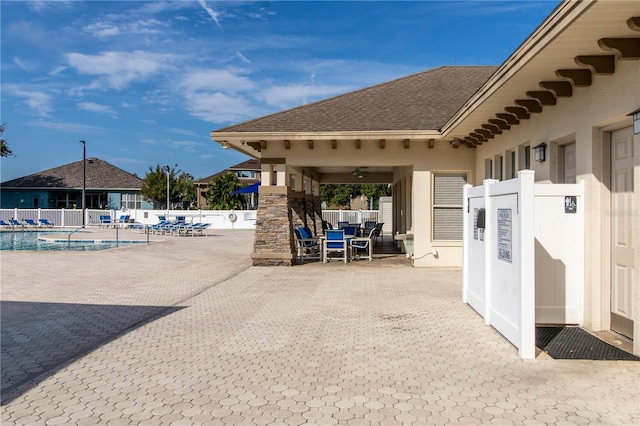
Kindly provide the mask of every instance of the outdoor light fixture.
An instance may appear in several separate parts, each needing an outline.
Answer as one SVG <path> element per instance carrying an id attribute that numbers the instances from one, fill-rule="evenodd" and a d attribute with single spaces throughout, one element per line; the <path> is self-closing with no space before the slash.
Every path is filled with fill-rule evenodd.
<path id="1" fill-rule="evenodd" d="M 544 143 L 542 143 L 534 147 L 534 157 L 535 161 L 540 162 L 544 162 L 546 158 L 546 146 L 548 146 Z"/>
<path id="2" fill-rule="evenodd" d="M 632 116 L 633 122 L 633 130 L 634 134 L 640 134 L 640 109 L 638 109 L 627 115 Z"/>

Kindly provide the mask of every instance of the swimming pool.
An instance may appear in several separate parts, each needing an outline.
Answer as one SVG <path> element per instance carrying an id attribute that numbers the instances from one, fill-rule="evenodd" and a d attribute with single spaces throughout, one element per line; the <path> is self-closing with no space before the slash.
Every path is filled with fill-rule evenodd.
<path id="1" fill-rule="evenodd" d="M 115 241 L 100 241 L 73 239 L 68 244 L 68 232 L 60 231 L 5 231 L 0 233 L 0 250 L 8 250 L 53 251 L 96 251 L 114 248 L 118 246 L 145 243 L 144 241 L 119 241 L 117 245 Z M 55 239 L 52 234 L 58 234 Z"/>

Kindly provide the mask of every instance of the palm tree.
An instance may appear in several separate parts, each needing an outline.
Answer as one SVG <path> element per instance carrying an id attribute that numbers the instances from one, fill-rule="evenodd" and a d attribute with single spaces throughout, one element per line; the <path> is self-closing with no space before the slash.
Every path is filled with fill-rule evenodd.
<path id="1" fill-rule="evenodd" d="M 213 210 L 245 209 L 245 198 L 240 194 L 235 194 L 232 192 L 242 187 L 237 177 L 231 172 L 218 176 L 210 182 L 207 191 L 207 200 L 208 204 Z"/>

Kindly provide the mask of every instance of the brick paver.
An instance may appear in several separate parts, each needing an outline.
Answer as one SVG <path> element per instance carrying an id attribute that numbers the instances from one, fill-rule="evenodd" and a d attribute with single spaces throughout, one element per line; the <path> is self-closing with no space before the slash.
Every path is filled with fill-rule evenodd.
<path id="1" fill-rule="evenodd" d="M 423 424 L 639 424 L 639 362 L 555 361 L 542 355 L 533 361 L 520 361 L 516 349 L 461 301 L 461 272 L 457 269 L 414 269 L 404 262 L 314 263 L 293 267 L 250 267 L 251 231 L 216 231 L 206 238 L 168 238 L 148 246 L 128 247 L 101 252 L 64 253 L 2 252 L 2 424 L 347 424 L 356 425 Z"/>

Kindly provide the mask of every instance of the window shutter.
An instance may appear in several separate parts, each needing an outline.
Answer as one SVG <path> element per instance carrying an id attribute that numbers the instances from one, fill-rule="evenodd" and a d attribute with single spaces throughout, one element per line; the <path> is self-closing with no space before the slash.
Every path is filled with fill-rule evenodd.
<path id="1" fill-rule="evenodd" d="M 433 239 L 440 241 L 459 241 L 463 239 L 463 187 L 466 183 L 466 174 L 434 174 L 433 203 Z"/>

